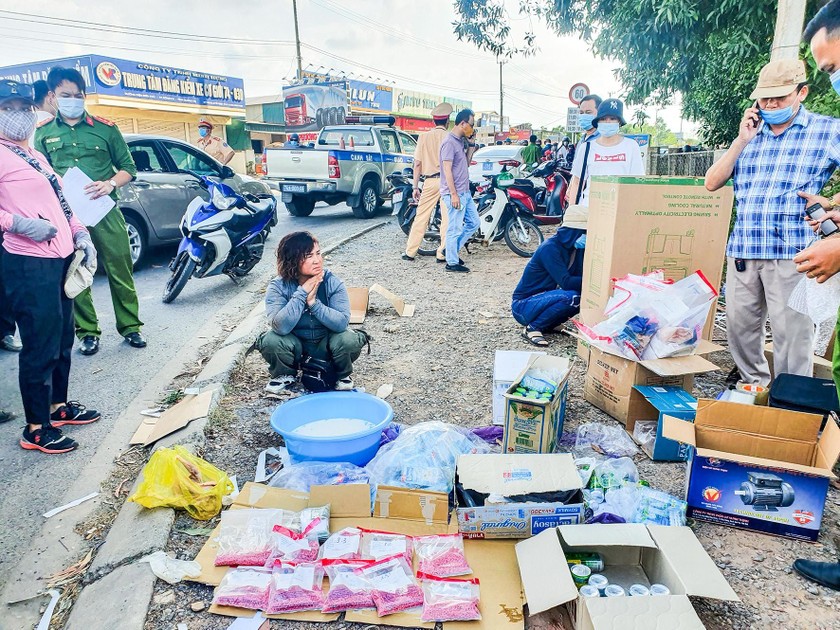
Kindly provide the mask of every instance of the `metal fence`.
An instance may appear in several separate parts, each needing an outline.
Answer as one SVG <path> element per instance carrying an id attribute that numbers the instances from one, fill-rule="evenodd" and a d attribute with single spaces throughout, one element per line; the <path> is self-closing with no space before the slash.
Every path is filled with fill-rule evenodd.
<path id="1" fill-rule="evenodd" d="M 714 162 L 715 151 L 705 151 L 701 152 L 657 154 L 653 152 L 649 155 L 648 174 L 653 175 L 663 175 L 697 177 L 704 177 L 707 170 Z"/>

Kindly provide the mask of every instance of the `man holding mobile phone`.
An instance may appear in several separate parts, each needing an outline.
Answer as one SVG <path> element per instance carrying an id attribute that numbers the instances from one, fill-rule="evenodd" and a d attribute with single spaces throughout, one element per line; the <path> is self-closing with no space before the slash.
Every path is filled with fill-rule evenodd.
<path id="1" fill-rule="evenodd" d="M 732 356 L 742 381 L 769 385 L 770 369 L 764 354 L 765 325 L 768 315 L 773 331 L 775 372 L 812 376 L 814 327 L 810 318 L 786 306 L 789 296 L 801 278 L 793 259 L 814 237 L 803 218 L 805 206 L 798 192 L 817 194 L 840 163 L 840 120 L 811 113 L 802 105 L 808 94 L 805 66 L 800 59 L 778 59 L 762 67 L 756 88 L 750 96 L 755 105 L 745 110 L 737 137 L 723 156 L 706 173 L 706 188 L 711 191 L 721 188 L 732 177 L 737 206 L 737 217 L 727 248 L 726 304 L 727 308 L 727 336 Z"/>

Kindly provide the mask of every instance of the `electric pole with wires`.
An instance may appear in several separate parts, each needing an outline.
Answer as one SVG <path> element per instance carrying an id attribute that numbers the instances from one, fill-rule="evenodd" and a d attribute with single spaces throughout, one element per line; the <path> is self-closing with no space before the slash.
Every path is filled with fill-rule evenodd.
<path id="1" fill-rule="evenodd" d="M 297 77 L 298 81 L 302 81 L 302 67 L 301 46 L 299 32 L 299 28 L 297 6 L 297 0 L 292 0 L 293 8 L 296 47 L 297 69 Z"/>

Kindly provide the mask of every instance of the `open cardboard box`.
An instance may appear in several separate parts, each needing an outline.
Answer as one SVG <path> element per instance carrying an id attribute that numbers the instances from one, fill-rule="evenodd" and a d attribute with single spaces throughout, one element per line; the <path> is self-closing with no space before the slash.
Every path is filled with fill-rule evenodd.
<path id="1" fill-rule="evenodd" d="M 370 293 L 374 292 L 386 298 L 400 317 L 412 317 L 415 312 L 415 305 L 406 303 L 404 299 L 378 284 L 374 284 L 370 288 L 364 287 L 351 287 L 347 289 L 350 302 L 350 324 L 359 324 L 364 323 L 369 306 Z"/>
<path id="2" fill-rule="evenodd" d="M 245 484 L 230 509 L 257 508 L 279 508 L 297 511 L 310 506 L 331 505 L 330 531 L 335 532 L 347 527 L 361 527 L 414 535 L 457 532 L 457 521 L 453 518 L 450 524 L 405 518 L 370 517 L 370 486 L 363 484 L 352 484 L 336 486 L 313 486 L 310 493 L 274 488 L 250 482 Z M 465 540 L 465 554 L 475 577 L 481 581 L 481 600 L 479 606 L 482 616 L 482 621 L 445 623 L 444 627 L 453 630 L 471 628 L 483 630 L 524 630 L 523 601 L 513 541 L 501 540 Z M 436 624 L 420 622 L 420 609 L 379 618 L 375 610 L 352 611 L 345 613 L 345 621 L 370 625 L 434 628 Z M 217 526 L 195 559 L 202 567 L 201 575 L 195 581 L 215 586 L 219 584 L 229 567 L 215 567 L 214 562 L 218 547 L 216 541 L 219 531 Z M 330 622 L 339 618 L 340 614 L 325 614 L 313 611 L 280 615 L 265 615 L 270 618 L 298 621 Z M 212 613 L 236 617 L 254 617 L 254 611 L 213 605 L 209 609 Z M 419 503 L 422 493 L 414 494 Z"/>
<path id="3" fill-rule="evenodd" d="M 582 483 L 571 454 L 485 454 L 459 456 L 456 468 L 456 512 L 459 530 L 467 538 L 525 538 L 562 524 L 577 524 L 584 520 Z M 492 503 L 492 496 L 511 497 L 533 493 L 555 493 L 564 497 L 563 501 Z M 488 495 L 482 505 L 471 505 L 481 495 Z M 458 488 L 458 483 L 462 486 L 465 493 Z"/>
<path id="4" fill-rule="evenodd" d="M 682 630 L 704 627 L 693 608 L 688 595 L 735 602 L 739 599 L 689 528 L 633 524 L 562 525 L 516 544 L 516 551 L 530 616 L 566 603 L 576 630 L 613 630 L 617 628 L 678 628 Z M 566 561 L 566 552 L 598 552 L 604 557 L 605 569 L 602 573 L 613 583 L 627 588 L 633 584 L 664 584 L 672 593 L 668 596 L 597 598 L 580 598 Z"/>
<path id="5" fill-rule="evenodd" d="M 691 421 L 696 414 L 697 400 L 690 394 L 681 388 L 669 386 L 634 386 L 634 390 L 641 394 L 644 398 L 644 404 L 639 404 L 635 414 L 630 415 L 626 423 L 626 431 L 640 446 L 643 451 L 652 461 L 684 461 L 688 459 L 690 448 L 686 445 L 664 437 L 662 433 L 663 419 L 665 415 Z M 638 422 L 656 422 L 656 434 L 653 443 L 641 444 L 634 434 Z"/>
<path id="6" fill-rule="evenodd" d="M 686 496 L 688 516 L 700 520 L 794 538 L 814 541 L 818 537 L 830 478 L 835 478 L 832 470 L 840 455 L 840 430 L 834 421 L 829 421 L 820 436 L 821 416 L 776 408 L 700 399 L 694 423 L 667 416 L 663 417 L 663 435 L 694 447 L 688 463 Z"/>
<path id="7" fill-rule="evenodd" d="M 517 379 L 533 356 L 543 356 L 547 353 L 540 351 L 524 351 L 496 350 L 494 360 L 492 399 L 493 425 L 504 425 L 505 420 L 506 404 L 504 395 L 513 383 Z"/>
<path id="8" fill-rule="evenodd" d="M 706 359 L 705 355 L 722 350 L 721 346 L 702 339 L 693 355 L 635 362 L 623 357 L 612 351 L 604 350 L 587 345 L 588 365 L 584 386 L 584 398 L 589 402 L 626 425 L 628 418 L 644 413 L 647 404 L 643 395 L 633 387 L 638 385 L 657 386 L 672 386 L 680 388 L 690 393 L 693 389 L 695 374 L 718 370 L 718 366 Z M 588 326 L 593 326 L 603 320 L 604 314 L 592 309 L 582 309 L 578 317 L 580 321 Z M 581 339 L 579 335 L 571 334 Z"/>
<path id="9" fill-rule="evenodd" d="M 570 359 L 547 355 L 537 355 L 531 357 L 505 393 L 505 414 L 502 452 L 512 454 L 554 453 L 557 441 L 562 434 L 565 417 L 570 371 Z M 539 401 L 532 398 L 526 398 L 514 392 L 527 372 L 532 369 L 556 371 L 564 374 L 551 398 Z"/>

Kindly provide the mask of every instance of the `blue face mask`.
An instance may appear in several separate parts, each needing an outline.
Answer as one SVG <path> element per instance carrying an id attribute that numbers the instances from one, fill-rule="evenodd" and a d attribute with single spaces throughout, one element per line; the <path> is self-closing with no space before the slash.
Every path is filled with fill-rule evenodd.
<path id="1" fill-rule="evenodd" d="M 579 114 L 579 125 L 584 131 L 588 131 L 593 128 L 593 121 L 595 117 L 593 114 Z"/>
<path id="2" fill-rule="evenodd" d="M 198 132 L 200 137 L 205 137 L 208 135 L 209 131 L 206 127 L 199 127 Z"/>
<path id="3" fill-rule="evenodd" d="M 85 100 L 81 98 L 63 97 L 58 97 L 57 100 L 58 109 L 62 116 L 63 117 L 69 119 L 80 119 L 84 113 Z"/>
<path id="4" fill-rule="evenodd" d="M 779 125 L 788 122 L 793 116 L 793 110 L 792 105 L 784 108 L 772 110 L 767 110 L 761 109 L 760 112 L 762 117 L 767 124 L 774 125 Z"/>
<path id="5" fill-rule="evenodd" d="M 618 122 L 599 122 L 597 125 L 598 132 L 605 137 L 611 137 L 616 135 L 619 133 L 620 125 Z"/>
<path id="6" fill-rule="evenodd" d="M 840 68 L 838 70 L 831 74 L 830 79 L 832 85 L 835 91 L 840 95 Z"/>

